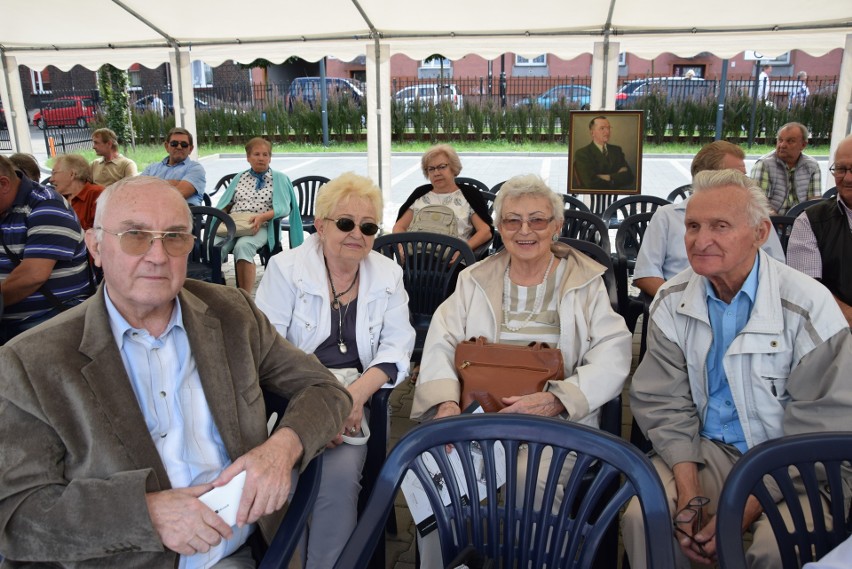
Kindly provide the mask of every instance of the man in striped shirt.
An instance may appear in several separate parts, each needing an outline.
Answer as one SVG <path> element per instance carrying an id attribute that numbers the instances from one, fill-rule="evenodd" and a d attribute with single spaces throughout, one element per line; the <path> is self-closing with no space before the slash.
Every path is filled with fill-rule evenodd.
<path id="1" fill-rule="evenodd" d="M 69 307 L 82 302 L 92 291 L 86 248 L 81 227 L 73 210 L 55 190 L 43 187 L 31 181 L 18 172 L 8 158 L 0 155 L 0 292 L 4 306 L 0 323 L 0 342 L 4 343 L 21 332 L 37 325 Z"/>

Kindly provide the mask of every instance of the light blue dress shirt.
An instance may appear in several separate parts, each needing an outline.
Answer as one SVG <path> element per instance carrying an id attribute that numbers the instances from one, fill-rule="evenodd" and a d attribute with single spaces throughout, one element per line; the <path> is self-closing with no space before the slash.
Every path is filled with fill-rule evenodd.
<path id="1" fill-rule="evenodd" d="M 180 303 L 176 301 L 171 318 L 163 334 L 155 338 L 145 330 L 132 327 L 120 313 L 110 299 L 109 292 L 105 289 L 105 299 L 112 332 L 152 440 L 161 458 L 173 488 L 181 488 L 213 481 L 231 461 L 207 403 L 196 364 L 191 352 L 188 336 L 183 326 Z M 233 526 L 233 537 L 212 548 L 208 552 L 180 558 L 180 568 L 193 569 L 210 567 L 242 546 L 254 528 L 253 524 L 240 528 Z"/>
<path id="2" fill-rule="evenodd" d="M 706 291 L 708 311 L 713 337 L 707 360 L 706 370 L 707 376 L 708 405 L 701 432 L 701 436 L 734 446 L 743 453 L 748 449 L 740 420 L 736 409 L 724 365 L 724 356 L 734 339 L 747 323 L 757 294 L 759 263 L 759 256 L 756 254 L 754 265 L 740 290 L 729 304 L 719 299 L 709 281 L 706 282 Z"/>
<path id="3" fill-rule="evenodd" d="M 151 164 L 142 172 L 142 175 L 158 177 L 164 180 L 182 180 L 191 184 L 195 189 L 195 193 L 186 200 L 189 205 L 202 205 L 202 195 L 206 190 L 206 173 L 202 165 L 198 162 L 188 158 L 178 164 L 170 165 L 168 163 L 169 158 L 165 157 L 162 161 Z"/>

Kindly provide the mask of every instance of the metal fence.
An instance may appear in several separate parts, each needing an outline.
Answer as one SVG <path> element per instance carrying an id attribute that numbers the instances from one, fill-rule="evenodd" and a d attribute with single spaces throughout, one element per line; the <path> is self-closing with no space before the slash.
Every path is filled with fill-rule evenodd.
<path id="1" fill-rule="evenodd" d="M 476 132 L 475 112 L 486 113 L 484 136 L 516 139 L 528 132 L 522 106 L 538 113 L 530 119 L 532 137 L 536 136 L 538 120 L 560 134 L 564 108 L 583 109 L 591 106 L 591 78 L 587 76 L 539 77 L 493 77 L 414 78 L 400 77 L 391 78 L 392 107 L 390 111 L 394 139 L 405 140 L 416 129 L 413 99 L 419 96 L 421 103 L 452 101 L 457 116 L 423 116 L 427 132 L 464 137 Z M 290 82 L 266 84 L 234 84 L 194 89 L 198 143 L 229 143 L 256 135 L 270 136 L 278 140 L 314 141 L 320 131 L 319 114 L 313 105 L 294 105 Z M 690 138 L 693 132 L 701 141 L 713 135 L 720 82 L 718 77 L 690 79 L 650 75 L 619 77 L 616 108 L 645 110 L 649 137 L 655 140 Z M 809 126 L 820 141 L 830 135 L 830 120 L 837 89 L 837 76 L 813 76 L 802 82 L 794 77 L 771 77 L 769 92 L 756 117 L 757 132 L 771 137 L 775 124 L 797 119 Z M 90 129 L 106 125 L 100 111 L 97 91 L 54 92 L 43 99 L 34 121 L 45 128 L 45 141 L 59 152 L 90 147 Z M 130 91 L 129 108 L 136 143 L 157 144 L 174 124 L 173 92 L 165 85 L 156 85 Z M 367 109 L 363 94 L 368 87 L 353 80 L 346 81 L 359 86 L 358 92 L 331 92 L 328 121 L 335 137 L 348 140 L 362 138 Z M 754 77 L 739 75 L 727 79 L 724 138 L 742 138 L 749 130 L 755 83 Z M 498 115 L 502 109 L 518 115 L 511 130 Z M 550 106 L 558 100 L 568 104 Z M 434 98 L 421 98 L 431 92 Z"/>
<path id="2" fill-rule="evenodd" d="M 9 130 L 5 127 L 0 129 L 0 151 L 11 151 L 12 147 Z"/>

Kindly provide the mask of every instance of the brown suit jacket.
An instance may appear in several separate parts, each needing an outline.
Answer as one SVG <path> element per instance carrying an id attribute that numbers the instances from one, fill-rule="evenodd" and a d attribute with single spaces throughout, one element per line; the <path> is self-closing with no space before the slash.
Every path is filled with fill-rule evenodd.
<path id="1" fill-rule="evenodd" d="M 164 548 L 153 527 L 146 506 L 145 493 L 171 488 L 168 476 L 151 438 L 111 332 L 102 286 L 93 298 L 0 347 L 0 550 L 12 567 L 28 564 L 11 562 L 53 562 L 69 567 L 176 568 L 178 555 Z M 231 459 L 235 459 L 267 439 L 263 387 L 291 400 L 281 425 L 293 428 L 305 447 L 303 468 L 338 431 L 352 404 L 348 394 L 319 361 L 286 342 L 247 296 L 237 289 L 188 280 L 179 296 L 185 326 L 210 409 Z M 283 517 L 283 510 L 259 520 L 260 529 L 268 542 Z"/>

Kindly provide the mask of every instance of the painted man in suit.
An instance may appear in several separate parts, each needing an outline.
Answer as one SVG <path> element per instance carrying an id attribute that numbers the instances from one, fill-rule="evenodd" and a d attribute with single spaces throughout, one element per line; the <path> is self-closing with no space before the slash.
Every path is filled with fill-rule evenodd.
<path id="1" fill-rule="evenodd" d="M 611 124 L 605 116 L 597 116 L 589 124 L 590 134 L 592 139 L 591 143 L 575 151 L 574 164 L 575 179 L 579 185 L 574 189 L 625 190 L 635 190 L 635 177 L 626 160 L 621 147 L 609 143 L 611 132 Z"/>
<path id="2" fill-rule="evenodd" d="M 0 348 L 0 523 L 0 550 L 11 568 L 35 561 L 72 567 L 173 568 L 178 567 L 254 568 L 250 544 L 261 538 L 268 543 L 282 519 L 293 468 L 304 468 L 339 431 L 352 403 L 345 390 L 316 359 L 289 345 L 240 289 L 186 280 L 187 257 L 193 245 L 191 216 L 185 199 L 166 182 L 148 176 L 121 180 L 102 193 L 93 226 L 85 237 L 96 264 L 103 268 L 105 285 L 87 302 L 22 335 Z M 244 471 L 246 476 L 235 525 L 230 527 L 198 498 Z M 268 437 L 262 387 L 291 400 L 278 428 Z"/>

